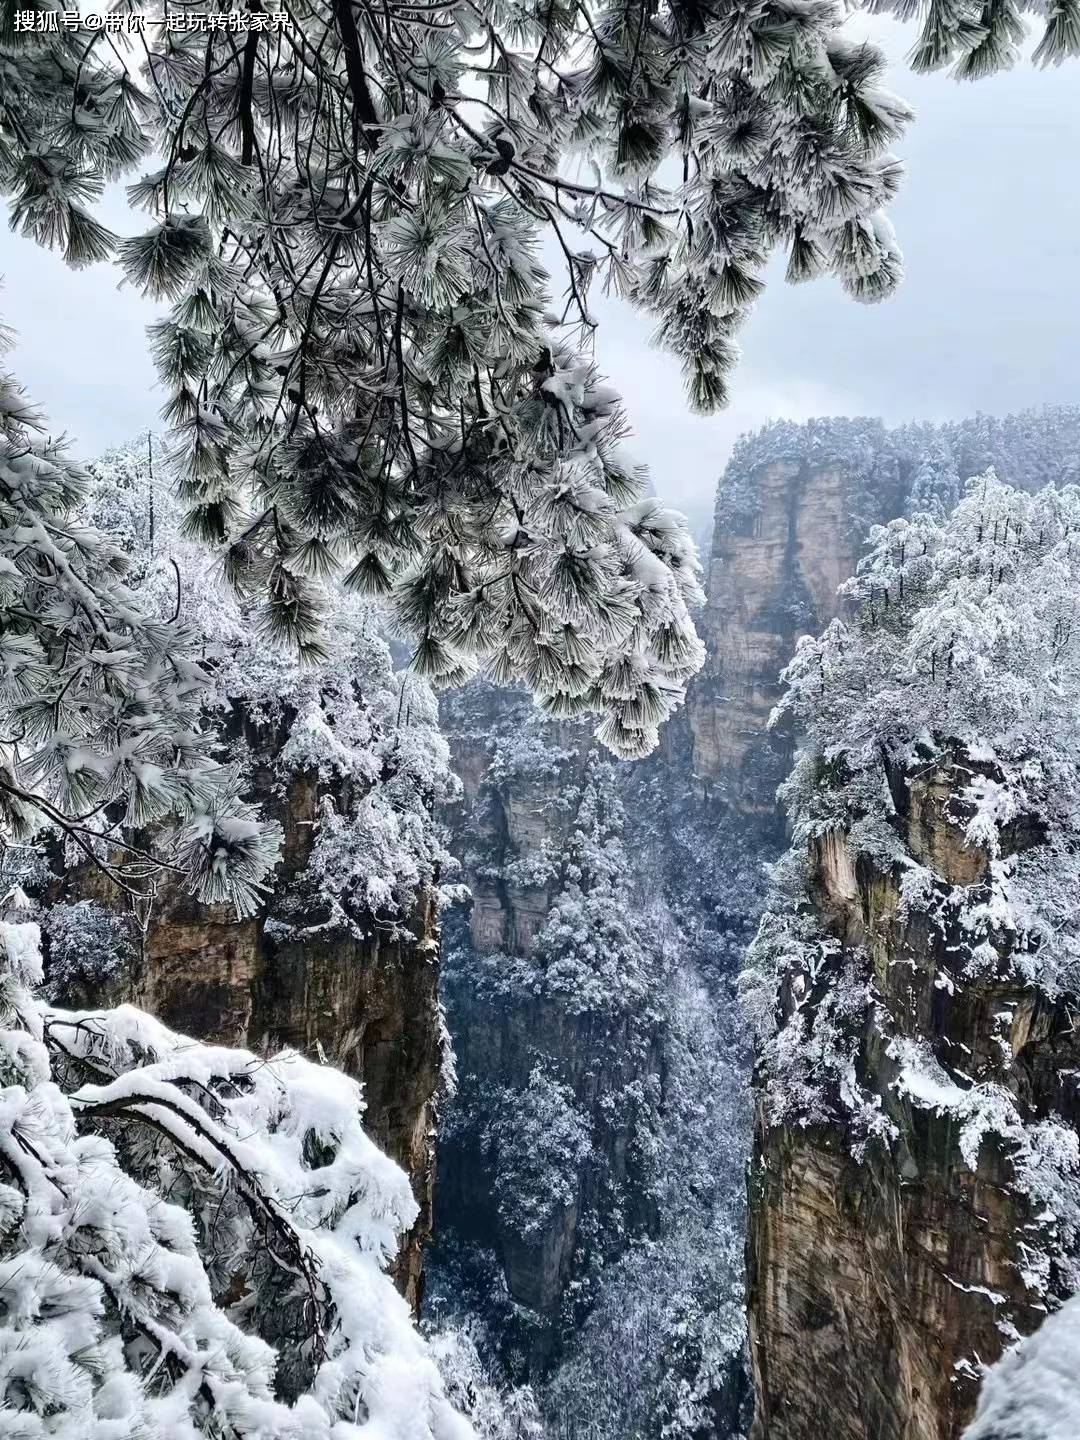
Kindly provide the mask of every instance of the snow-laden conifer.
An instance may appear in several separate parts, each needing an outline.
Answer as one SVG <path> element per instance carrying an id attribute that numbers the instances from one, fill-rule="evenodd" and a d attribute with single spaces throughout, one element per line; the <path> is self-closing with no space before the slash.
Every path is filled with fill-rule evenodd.
<path id="1" fill-rule="evenodd" d="M 81 513 L 91 479 L 70 457 L 8 373 L 0 371 L 0 832 L 8 841 L 46 829 L 58 831 L 81 859 L 102 869 L 138 906 L 144 902 L 153 871 L 165 863 L 203 900 L 231 902 L 241 914 L 255 909 L 277 850 L 277 827 L 267 824 L 240 798 L 236 771 L 214 759 L 215 737 L 202 712 L 207 680 L 197 641 L 174 606 L 152 608 L 128 583 L 129 557 Z M 134 836 L 150 827 L 169 827 L 168 841 L 154 858 Z"/>
<path id="2" fill-rule="evenodd" d="M 1047 989 L 1080 979 L 1071 894 L 1071 834 L 1080 793 L 1080 754 L 1074 717 L 1080 694 L 1080 548 L 1080 492 L 1073 485 L 1029 495 L 999 483 L 992 471 L 969 481 L 964 500 L 946 518 L 919 513 L 872 530 L 868 554 L 844 589 L 857 609 L 854 620 L 836 619 L 818 638 L 803 637 L 784 676 L 788 688 L 779 713 L 791 715 L 804 739 L 792 776 L 784 788 L 797 840 L 857 826 L 858 841 L 889 851 L 892 805 L 882 766 L 892 764 L 904 769 L 955 760 L 975 766 L 963 795 L 966 840 L 990 853 L 998 901 L 984 919 L 1016 929 L 1012 960 Z M 999 863 L 1002 830 L 1023 815 L 1039 817 L 1048 841 Z"/>
<path id="3" fill-rule="evenodd" d="M 929 513 L 940 519 L 949 514 L 960 498 L 961 484 L 953 457 L 946 445 L 939 441 L 931 444 L 919 459 L 911 480 L 906 509 L 910 514 Z"/>
<path id="4" fill-rule="evenodd" d="M 397 669 L 381 628 L 377 603 L 316 583 L 327 615 L 322 658 L 303 661 L 292 651 L 268 644 L 259 632 L 251 604 L 208 559 L 202 544 L 185 533 L 184 512 L 162 474 L 160 441 L 146 436 L 90 462 L 82 514 L 101 530 L 110 532 L 124 553 L 141 605 L 157 616 L 178 613 L 197 647 L 205 682 L 200 705 L 218 729 L 221 758 L 234 768 L 243 794 L 260 788 L 266 809 L 272 809 L 300 776 L 317 787 L 319 803 L 308 832 L 310 852 L 286 886 L 278 882 L 272 923 L 367 933 L 376 924 L 385 936 L 410 922 L 421 889 L 450 898 L 446 884 L 456 866 L 445 847 L 440 807 L 457 795 L 446 742 L 439 731 L 436 699 L 427 681 Z M 260 781 L 253 785 L 253 766 L 265 767 Z"/>
<path id="5" fill-rule="evenodd" d="M 1080 1370 L 1080 1298 L 1074 1298 L 1045 1320 L 1034 1334 L 1022 1340 L 985 1373 L 976 1415 L 960 1440 L 1069 1440 L 1080 1431 L 1080 1391 L 1075 1380 Z"/>
<path id="6" fill-rule="evenodd" d="M 881 920 L 870 908 L 862 935 L 831 925 L 828 895 L 879 876 L 914 944 L 885 963 L 918 965 L 943 942 L 934 985 L 948 998 L 989 986 L 1068 1006 L 1080 985 L 1080 874 L 1075 839 L 1080 797 L 1080 747 L 1076 719 L 1080 697 L 1080 491 L 1070 485 L 1027 494 L 1000 483 L 991 471 L 969 481 L 964 498 L 950 515 L 917 513 L 875 528 L 856 576 L 843 587 L 854 613 L 801 640 L 783 678 L 788 686 L 775 718 L 790 716 L 801 741 L 793 773 L 782 789 L 796 843 L 780 863 L 743 982 L 761 1038 L 759 1109 L 766 1125 L 840 1124 L 859 1159 L 868 1147 L 898 1141 L 901 1105 L 949 1117 L 960 1164 L 975 1172 L 984 1140 L 993 1136 L 1009 1156 L 1008 1185 L 1034 1205 L 1040 1225 L 1018 1242 L 1023 1282 L 1036 1297 L 1058 1296 L 1080 1283 L 1080 1148 L 1067 1108 L 1035 1107 L 1012 1081 L 1018 1058 L 1008 1042 L 1010 1010 L 1001 1011 L 1001 1053 L 957 1060 L 929 1023 L 898 1020 L 876 968 Z M 918 787 L 939 781 L 942 797 L 925 833 L 952 835 L 971 872 L 955 872 L 933 843 L 916 842 L 927 802 Z M 872 1044 L 888 1077 L 886 1094 L 875 1089 L 863 1052 Z"/>
<path id="7" fill-rule="evenodd" d="M 29 31 L 7 4 L 0 44 L 0 181 L 17 227 L 80 265 L 113 253 L 132 283 L 171 306 L 152 337 L 174 433 L 174 465 L 195 533 L 224 549 L 234 581 L 261 598 L 265 632 L 313 655 L 321 642 L 320 606 L 311 579 L 332 574 L 365 593 L 387 593 L 422 674 L 449 683 L 482 661 L 498 680 L 523 679 L 555 715 L 599 714 L 601 739 L 621 755 L 645 753 L 703 657 L 686 609 L 698 596 L 695 558 L 681 520 L 644 496 L 644 477 L 623 452 L 622 407 L 587 358 L 595 286 L 611 289 L 655 317 L 657 341 L 681 359 L 692 404 L 706 412 L 725 402 L 737 331 L 760 291 L 769 254 L 784 249 L 792 282 L 830 271 L 858 301 L 880 300 L 897 285 L 902 260 L 885 211 L 901 176 L 890 150 L 910 112 L 883 88 L 881 51 L 846 34 L 839 5 L 768 0 L 713 10 L 680 3 L 558 3 L 523 13 L 486 0 L 456 0 L 420 10 L 333 0 L 235 8 L 236 24 L 183 28 L 149 6 L 139 39 L 57 24 L 58 8 L 41 0 L 42 25 Z M 925 17 L 915 62 L 977 75 L 1011 62 L 1023 31 L 1018 5 L 934 0 Z M 145 231 L 118 240 L 93 215 L 103 184 L 123 176 L 149 220 Z M 1080 0 L 1060 0 L 1046 17 L 1038 59 L 1054 62 L 1080 49 Z M 560 257 L 561 279 L 547 273 L 541 242 Z"/>

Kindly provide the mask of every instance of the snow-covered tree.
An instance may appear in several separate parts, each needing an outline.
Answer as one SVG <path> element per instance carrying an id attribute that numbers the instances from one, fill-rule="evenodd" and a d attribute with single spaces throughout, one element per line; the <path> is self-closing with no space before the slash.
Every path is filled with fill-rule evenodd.
<path id="1" fill-rule="evenodd" d="M 969 482 L 964 501 L 944 520 L 920 513 L 871 532 L 869 554 L 844 588 L 858 609 L 854 621 L 835 620 L 819 638 L 804 637 L 784 677 L 788 688 L 779 713 L 791 715 L 805 740 L 784 792 L 798 842 L 836 830 L 855 832 L 856 843 L 896 857 L 888 770 L 965 759 L 976 766 L 957 803 L 964 808 L 966 840 L 990 854 L 994 895 L 977 929 L 988 935 L 997 925 L 1013 932 L 1012 962 L 1049 990 L 1080 979 L 1071 836 L 1080 802 L 1080 736 L 1075 721 L 1080 693 L 1080 490 L 1070 486 L 1029 495 L 999 483 L 992 471 Z M 1047 842 L 1002 860 L 1002 834 L 1021 817 L 1035 815 L 1047 831 Z"/>
<path id="2" fill-rule="evenodd" d="M 481 1141 L 487 1151 L 493 1174 L 492 1191 L 502 1225 L 529 1241 L 541 1236 L 557 1214 L 577 1203 L 581 1169 L 590 1159 L 592 1148 L 588 1117 L 579 1109 L 573 1090 L 553 1077 L 540 1063 L 534 1066 L 523 1089 L 504 1087 L 485 1102 L 486 1121 Z"/>
<path id="3" fill-rule="evenodd" d="M 569 1014 L 587 1014 L 616 1026 L 625 1015 L 645 1021 L 659 968 L 658 956 L 636 922 L 633 874 L 624 842 L 625 813 L 616 789 L 616 777 L 609 764 L 593 763 L 582 788 L 576 815 L 559 860 L 558 891 L 539 933 L 531 960 L 543 994 L 557 999 Z"/>
<path id="4" fill-rule="evenodd" d="M 451 1325 L 431 1330 L 428 1339 L 429 1347 L 442 1375 L 449 1397 L 457 1409 L 468 1416 L 479 1440 L 545 1440 L 545 1430 L 532 1387 L 501 1385 L 494 1380 L 477 1343 L 476 1335 L 479 1327 L 474 1322 L 470 1325 Z"/>
<path id="5" fill-rule="evenodd" d="M 384 1270 L 417 1211 L 405 1175 L 363 1134 L 361 1089 L 343 1074 L 289 1052 L 267 1059 L 190 1042 L 134 1009 L 76 1012 L 50 1009 L 33 995 L 41 976 L 37 925 L 6 919 L 0 929 L 0 1430 L 12 1440 L 171 1440 L 202 1436 L 223 1440 L 468 1440 L 473 1430 L 453 1410 L 406 1305 Z"/>
<path id="6" fill-rule="evenodd" d="M 774 871 L 774 886 L 743 980 L 760 1035 L 759 1104 L 764 1125 L 840 1124 L 858 1162 L 869 1146 L 893 1147 L 907 1123 L 903 1106 L 946 1117 L 958 1165 L 974 1173 L 987 1137 L 1008 1155 L 1007 1184 L 1037 1218 L 1017 1241 L 1021 1281 L 1043 1306 L 1080 1285 L 1080 1196 L 1077 1135 L 1066 1108 L 1027 1097 L 1013 1075 L 1016 1056 L 1006 1039 L 986 1056 L 956 1058 L 918 1010 L 905 1019 L 882 1001 L 883 976 L 897 963 L 931 964 L 944 1000 L 960 1005 L 979 985 L 1068 1005 L 1080 986 L 1080 875 L 1075 840 L 1080 802 L 1080 549 L 1080 491 L 1070 486 L 1027 494 L 999 483 L 992 472 L 969 481 L 965 497 L 946 518 L 920 513 L 872 531 L 868 555 L 845 588 L 855 614 L 802 641 L 784 676 L 788 688 L 777 714 L 791 716 L 802 739 L 793 773 L 783 790 L 795 846 Z M 895 885 L 898 925 L 917 939 L 878 973 L 872 914 L 864 937 L 829 922 L 838 894 L 861 893 L 875 876 L 889 894 Z M 967 858 L 968 872 L 953 872 L 942 852 L 918 839 L 924 829 Z M 884 1090 L 866 1057 L 872 1051 L 889 1070 Z M 938 784 L 940 800 L 923 799 L 919 784 Z"/>
<path id="7" fill-rule="evenodd" d="M 930 513 L 940 518 L 952 510 L 960 498 L 961 484 L 953 456 L 949 448 L 939 441 L 933 445 L 919 459 L 910 483 L 907 504 L 909 514 Z"/>
<path id="8" fill-rule="evenodd" d="M 196 645 L 205 682 L 200 704 L 217 727 L 219 748 L 245 795 L 256 780 L 269 809 L 299 776 L 316 785 L 320 799 L 311 832 L 310 853 L 283 889 L 279 873 L 273 925 L 299 924 L 358 931 L 377 923 L 385 934 L 408 922 L 422 888 L 437 889 L 455 865 L 446 850 L 438 808 L 457 794 L 446 742 L 439 732 L 436 700 L 427 682 L 395 668 L 374 601 L 330 591 L 324 600 L 329 620 L 321 658 L 302 662 L 294 652 L 266 644 L 253 621 L 250 606 L 207 561 L 202 545 L 184 534 L 183 511 L 161 473 L 159 441 L 149 436 L 90 462 L 81 513 L 93 524 L 116 535 L 143 607 L 163 616 L 177 611 Z"/>
<path id="9" fill-rule="evenodd" d="M 43 827 L 58 831 L 84 860 L 101 868 L 139 906 L 146 900 L 148 876 L 164 864 L 205 901 L 230 899 L 242 914 L 255 907 L 278 847 L 277 827 L 266 824 L 239 798 L 236 772 L 214 759 L 215 737 L 201 709 L 208 677 L 201 666 L 198 642 L 173 604 L 160 611 L 147 607 L 127 582 L 128 561 L 123 551 L 80 513 L 90 485 L 89 475 L 71 461 L 8 373 L 0 371 L 0 835 L 6 841 L 25 838 Z M 167 824 L 174 826 L 161 855 L 152 858 L 132 833 Z"/>

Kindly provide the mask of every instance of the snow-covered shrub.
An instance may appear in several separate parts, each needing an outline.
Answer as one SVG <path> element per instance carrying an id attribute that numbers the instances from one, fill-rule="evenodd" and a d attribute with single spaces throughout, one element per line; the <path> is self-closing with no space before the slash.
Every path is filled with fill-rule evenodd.
<path id="1" fill-rule="evenodd" d="M 455 1408 L 467 1416 L 479 1440 L 545 1440 L 545 1431 L 532 1386 L 500 1385 L 493 1377 L 480 1352 L 475 1336 L 477 1326 L 453 1325 L 428 1330 L 428 1345 L 442 1377 L 448 1395 Z"/>
<path id="2" fill-rule="evenodd" d="M 51 1009 L 33 996 L 42 976 L 36 924 L 2 922 L 0 940 L 0 1430 L 13 1440 L 322 1440 L 468 1440 L 473 1430 L 451 1407 L 430 1357 L 385 1269 L 417 1211 L 405 1175 L 363 1134 L 361 1089 L 345 1075 L 287 1052 L 270 1059 L 188 1041 L 133 1008 L 75 1013 Z"/>
<path id="3" fill-rule="evenodd" d="M 41 918 L 47 942 L 50 992 L 65 996 L 77 993 L 90 995 L 100 991 L 103 984 L 134 960 L 136 952 L 130 919 L 94 901 L 85 899 L 72 903 L 58 902 L 46 907 Z"/>
<path id="4" fill-rule="evenodd" d="M 566 765 L 573 757 L 574 752 L 566 747 L 553 744 L 549 728 L 532 723 L 514 707 L 513 723 L 501 725 L 492 747 L 486 778 L 488 783 L 507 786 L 518 784 L 552 782 L 551 788 L 557 792 Z"/>

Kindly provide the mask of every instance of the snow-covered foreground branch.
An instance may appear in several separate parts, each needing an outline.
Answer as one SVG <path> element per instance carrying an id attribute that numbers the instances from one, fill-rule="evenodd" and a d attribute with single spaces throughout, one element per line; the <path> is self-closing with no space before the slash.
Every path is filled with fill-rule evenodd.
<path id="1" fill-rule="evenodd" d="M 42 976 L 37 925 L 4 921 L 0 930 L 0 1430 L 11 1440 L 144 1440 L 207 1436 L 269 1440 L 469 1440 L 473 1430 L 452 1408 L 405 1302 L 384 1271 L 417 1210 L 405 1176 L 364 1134 L 361 1088 L 342 1073 L 287 1052 L 271 1059 L 187 1040 L 131 1007 L 83 1013 L 50 1010 L 32 995 Z"/>
<path id="2" fill-rule="evenodd" d="M 1020 1343 L 987 1372 L 976 1417 L 964 1434 L 963 1440 L 1073 1440 L 1080 1430 L 1080 1298 L 1076 1297 L 1047 1319 L 1036 1333 Z"/>

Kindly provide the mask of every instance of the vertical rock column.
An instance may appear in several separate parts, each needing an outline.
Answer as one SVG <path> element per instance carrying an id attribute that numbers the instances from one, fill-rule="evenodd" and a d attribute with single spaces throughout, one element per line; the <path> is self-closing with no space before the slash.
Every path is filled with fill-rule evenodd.
<path id="1" fill-rule="evenodd" d="M 780 979 L 778 1047 L 767 1049 L 758 1088 L 755 1143 L 750 1177 L 749 1314 L 757 1403 L 753 1440 L 957 1440 L 972 1415 L 981 1371 L 1017 1336 L 1037 1328 L 1050 1305 L 1075 1284 L 1078 1249 L 1076 1175 L 1080 1050 L 1070 1009 L 1015 973 L 1007 947 L 975 964 L 962 913 L 990 898 L 988 855 L 964 841 L 961 791 L 968 778 L 943 770 L 891 779 L 906 799 L 898 822 L 908 857 L 927 872 L 929 887 L 919 901 L 901 897 L 901 865 L 885 866 L 844 835 L 830 835 L 812 846 L 810 896 L 831 956 L 815 973 L 794 963 Z M 1014 852 L 1043 843 L 1037 822 L 1018 821 L 1008 838 Z M 784 1031 L 808 1060 L 797 1072 L 784 1072 Z M 802 1118 L 777 1112 L 801 1084 Z M 827 1001 L 843 992 L 849 1001 L 828 1012 Z"/>

